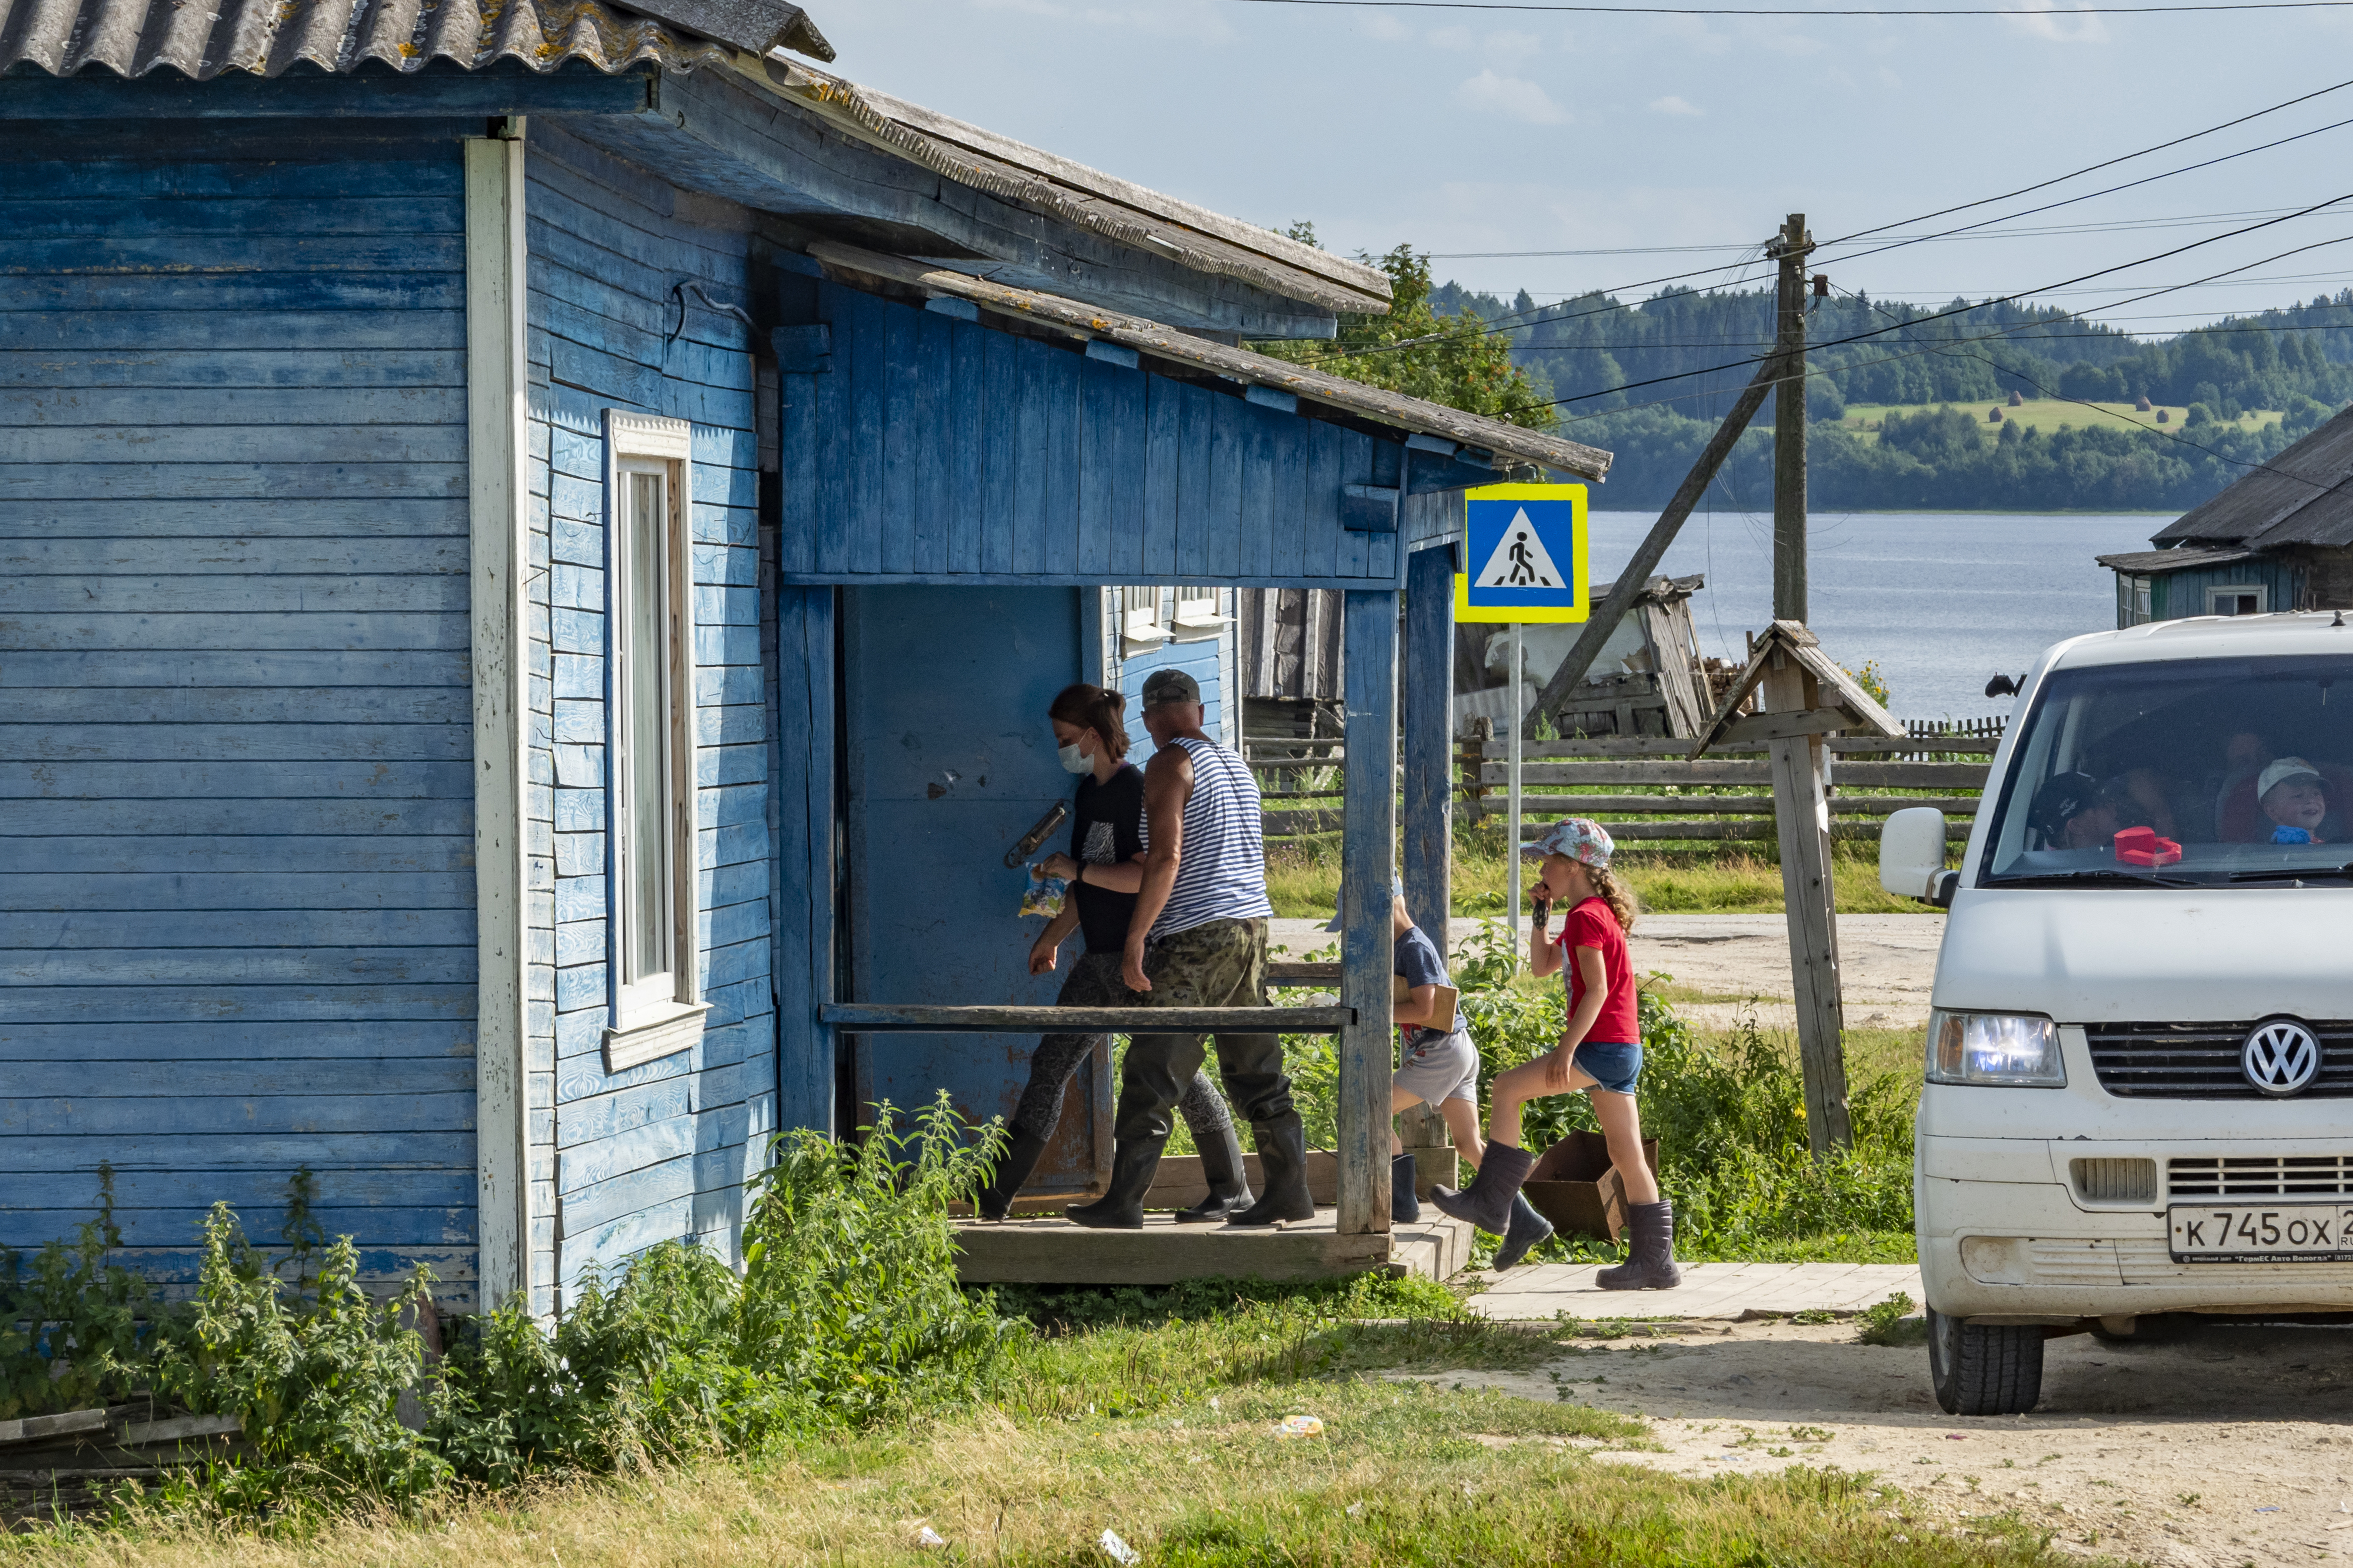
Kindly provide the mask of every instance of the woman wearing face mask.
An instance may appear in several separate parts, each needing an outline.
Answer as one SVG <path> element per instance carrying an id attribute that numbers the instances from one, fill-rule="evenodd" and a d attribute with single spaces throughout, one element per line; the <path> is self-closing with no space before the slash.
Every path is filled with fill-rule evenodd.
<path id="1" fill-rule="evenodd" d="M 1046 874 L 1065 879 L 1070 887 L 1061 910 L 1031 947 L 1029 971 L 1033 975 L 1059 968 L 1059 947 L 1074 929 L 1083 932 L 1083 945 L 1056 1001 L 1063 1006 L 1139 1006 L 1145 1004 L 1121 981 L 1121 958 L 1143 877 L 1144 775 L 1124 759 L 1130 744 L 1123 722 L 1124 697 L 1084 682 L 1064 689 L 1048 707 L 1061 766 L 1081 777 L 1073 804 L 1071 854 L 1053 854 L 1043 863 Z M 1009 1129 L 1011 1140 L 977 1205 L 983 1218 L 1002 1219 L 1055 1131 L 1068 1079 L 1094 1047 L 1096 1036 L 1071 1034 L 1042 1037 Z M 1229 1110 L 1206 1069 L 1198 1071 L 1178 1107 L 1189 1128 L 1210 1186 L 1207 1198 L 1175 1215 L 1179 1223 L 1210 1222 L 1249 1207 L 1252 1200 Z"/>

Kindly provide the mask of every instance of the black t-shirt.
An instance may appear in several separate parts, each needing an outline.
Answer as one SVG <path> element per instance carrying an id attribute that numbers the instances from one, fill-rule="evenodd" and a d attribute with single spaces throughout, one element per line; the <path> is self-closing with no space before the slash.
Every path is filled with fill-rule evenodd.
<path id="1" fill-rule="evenodd" d="M 1076 788 L 1071 853 L 1073 859 L 1087 865 L 1107 866 L 1125 862 L 1143 853 L 1144 774 L 1135 765 L 1123 763 L 1108 781 L 1098 782 L 1092 774 L 1082 779 Z M 1123 951 L 1138 895 L 1113 891 L 1082 881 L 1069 889 L 1076 899 L 1086 952 L 1115 952 Z"/>

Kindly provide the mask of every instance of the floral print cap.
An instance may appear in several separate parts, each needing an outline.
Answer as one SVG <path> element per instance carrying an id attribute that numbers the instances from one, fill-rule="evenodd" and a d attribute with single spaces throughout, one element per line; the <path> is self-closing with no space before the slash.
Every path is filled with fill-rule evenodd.
<path id="1" fill-rule="evenodd" d="M 1601 826 L 1590 819 L 1571 817 L 1552 824 L 1535 840 L 1523 847 L 1524 858 L 1539 860 L 1551 854 L 1560 854 L 1593 868 L 1608 868 L 1614 851 L 1614 842 Z"/>

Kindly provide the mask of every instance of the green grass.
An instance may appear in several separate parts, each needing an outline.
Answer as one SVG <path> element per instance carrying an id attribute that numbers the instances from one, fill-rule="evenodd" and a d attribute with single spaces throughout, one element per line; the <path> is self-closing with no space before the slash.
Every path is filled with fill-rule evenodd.
<path id="1" fill-rule="evenodd" d="M 2108 426 L 2121 428 L 2127 423 L 2146 428 L 2179 431 L 2185 427 L 2186 405 L 2158 405 L 2147 411 L 2137 411 L 2131 403 L 2098 403 L 2091 405 L 2057 399 L 2030 399 L 2019 407 L 2010 407 L 2004 398 L 1980 404 L 1958 405 L 1982 421 L 1988 409 L 2000 405 L 2005 422 L 2050 434 L 2064 424 L 2079 428 Z M 1849 404 L 1842 423 L 1846 429 L 1876 442 L 1878 426 L 1890 412 L 1912 416 L 1937 405 L 1892 405 Z M 2252 431 L 2283 417 L 2278 411 L 2247 411 L 2235 422 L 2238 428 Z M 2168 423 L 2158 426 L 2156 416 L 2160 406 L 2168 416 Z M 1988 422 L 1988 436 L 1997 433 L 2000 426 Z M 2218 419 L 2212 427 L 2219 433 L 2226 423 Z"/>
<path id="2" fill-rule="evenodd" d="M 534 1564 L 573 1568 L 808 1568 L 926 1563 L 1034 1568 L 1105 1568 L 1101 1536 L 1112 1530 L 1151 1568 L 1374 1568 L 1389 1564 L 1751 1568 L 1772 1564 L 1919 1566 L 2055 1563 L 2031 1532 L 1987 1531 L 1958 1540 L 1905 1526 L 1869 1477 L 1799 1465 L 1775 1475 L 1683 1479 L 1608 1459 L 1609 1450 L 1651 1447 L 1644 1422 L 1557 1397 L 1534 1400 L 1447 1383 L 1451 1336 L 1559 1352 L 1574 1324 L 1539 1335 L 1459 1325 L 1460 1310 L 1428 1301 L 1419 1319 L 1373 1328 L 1339 1315 L 1379 1302 L 1278 1294 L 1205 1315 L 1150 1317 L 1039 1335 L 1018 1349 L 989 1399 L 957 1409 L 913 1414 L 862 1433 L 746 1460 L 674 1467 L 496 1498 L 450 1498 L 413 1517 L 357 1516 L 257 1531 L 152 1510 L 102 1529 L 0 1539 L 0 1562 L 60 1568 L 275 1568 L 364 1563 L 376 1568 Z M 1321 1436 L 1284 1439 L 1274 1428 L 1293 1415 L 1320 1418 Z"/>

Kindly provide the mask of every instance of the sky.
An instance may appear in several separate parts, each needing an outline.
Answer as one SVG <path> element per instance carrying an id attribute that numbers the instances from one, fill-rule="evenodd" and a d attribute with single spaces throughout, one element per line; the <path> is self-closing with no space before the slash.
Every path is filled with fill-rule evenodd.
<path id="1" fill-rule="evenodd" d="M 1523 287 L 1540 301 L 1600 288 L 1647 298 L 1657 277 L 1730 265 L 1800 210 L 1819 242 L 1895 224 L 1892 236 L 1823 247 L 1815 263 L 1839 288 L 1924 303 L 2021 293 L 2151 335 L 2353 287 L 2353 126 L 2031 216 L 2021 210 L 2353 119 L 2353 87 L 2050 190 L 1923 224 L 1905 220 L 2051 178 L 2328 87 L 2353 75 L 2353 8 L 2151 16 L 2082 16 L 2052 0 L 2006 0 L 2019 15 L 1980 17 L 1657 17 L 1261 4 L 1231 0 L 807 0 L 846 77 L 1226 214 L 1273 227 L 1309 219 L 1326 247 L 1350 254 L 1407 244 L 1431 254 L 1434 275 L 1509 298 Z M 1993 236 L 1922 242 L 1843 261 L 1872 244 L 1993 218 Z M 2341 196 L 2342 205 L 2156 260 L 2141 259 Z M 1703 289 L 1766 280 L 1763 265 L 1685 279 Z M 2127 304 L 2126 297 L 2243 268 L 2236 276 Z M 2128 261 L 2141 265 L 2069 288 L 2069 279 Z"/>

